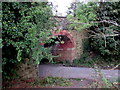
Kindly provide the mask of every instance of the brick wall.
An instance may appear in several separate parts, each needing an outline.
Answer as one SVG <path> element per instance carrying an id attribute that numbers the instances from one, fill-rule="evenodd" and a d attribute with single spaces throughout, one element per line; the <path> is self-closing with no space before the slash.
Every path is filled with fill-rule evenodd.
<path id="1" fill-rule="evenodd" d="M 76 56 L 75 54 L 76 58 L 80 58 L 80 57 L 83 52 L 83 48 L 82 43 L 83 45 L 82 41 L 83 42 L 82 40 L 86 38 L 84 37 L 87 37 L 87 32 L 84 30 L 82 31 L 70 30 L 71 35 L 72 34 L 74 42 L 75 42 L 75 48 Z"/>
<path id="2" fill-rule="evenodd" d="M 38 77 L 38 66 L 34 63 L 36 62 L 30 62 L 32 63 L 27 64 L 29 63 L 22 64 L 24 63 L 21 63 L 17 72 L 21 79 L 31 78 L 35 78 Z"/>

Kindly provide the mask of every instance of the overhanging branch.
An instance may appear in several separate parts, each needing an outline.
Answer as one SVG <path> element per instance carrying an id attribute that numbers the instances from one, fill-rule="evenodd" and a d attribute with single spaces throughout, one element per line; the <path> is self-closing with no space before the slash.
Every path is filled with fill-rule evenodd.
<path id="1" fill-rule="evenodd" d="M 81 24 L 79 25 L 85 24 L 96 23 L 100 23 L 104 22 L 110 24 L 114 24 L 112 25 L 119 26 L 120 28 L 120 26 L 117 22 L 113 21 L 110 21 L 105 20 L 101 21 L 98 21 L 86 23 L 82 23 L 78 22 L 80 23 L 74 22 L 67 22 L 67 24 Z"/>

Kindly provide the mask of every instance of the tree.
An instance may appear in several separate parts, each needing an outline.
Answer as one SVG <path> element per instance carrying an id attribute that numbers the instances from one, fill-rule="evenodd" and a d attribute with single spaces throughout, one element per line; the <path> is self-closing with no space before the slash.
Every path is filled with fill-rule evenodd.
<path id="1" fill-rule="evenodd" d="M 120 8 L 119 6 L 120 2 L 105 2 L 102 4 L 102 8 L 101 5 L 97 8 L 96 12 L 97 16 L 97 21 L 100 22 L 97 27 L 92 30 L 93 32 L 94 30 L 94 34 L 92 33 L 90 34 L 94 36 L 95 37 L 91 38 L 91 44 L 90 44 L 92 49 L 100 54 L 105 58 L 109 58 L 109 60 L 118 60 L 120 52 L 120 30 L 119 32 L 120 28 L 120 23 L 119 19 L 120 21 L 119 12 L 120 12 L 119 8 Z"/>
<path id="2" fill-rule="evenodd" d="M 45 48 L 39 44 L 42 42 L 44 43 L 49 37 L 51 33 L 50 30 L 53 24 L 51 20 L 52 16 L 51 6 L 48 5 L 47 2 L 42 2 L 38 3 L 34 2 L 3 2 L 2 5 L 3 16 L 2 21 L 3 26 L 2 29 L 3 47 L 3 54 L 2 52 L 3 60 L 3 71 L 4 71 L 3 75 L 8 76 L 11 74 L 13 74 L 14 66 L 16 66 L 21 62 L 25 62 L 26 58 L 29 60 L 35 60 L 37 64 L 39 64 L 42 58 L 46 57 L 47 58 L 50 60 L 52 60 L 52 54 L 50 54 L 49 48 Z"/>
<path id="3" fill-rule="evenodd" d="M 76 7 L 71 9 L 73 9 L 74 13 L 74 15 L 70 15 L 70 13 L 67 17 L 70 22 L 70 27 L 80 31 L 81 30 L 88 28 L 93 25 L 95 24 L 91 21 L 95 21 L 96 20 L 96 16 L 94 8 L 96 8 L 96 4 L 92 3 L 85 4 L 83 3 L 77 2 L 79 3 L 75 3 L 75 6 L 73 4 L 70 5 L 73 5 L 72 8 L 73 6 Z"/>
<path id="4" fill-rule="evenodd" d="M 70 22 L 70 26 L 75 28 L 77 30 L 87 30 L 89 34 L 89 38 L 91 50 L 95 51 L 96 52 L 102 56 L 102 57 L 107 58 L 110 60 L 118 60 L 120 52 L 120 30 L 120 22 L 119 11 L 120 13 L 119 6 L 120 2 L 102 2 L 102 4 L 98 2 L 99 3 L 96 3 L 90 2 L 86 4 L 82 3 L 78 3 L 77 6 L 75 13 L 76 15 L 74 18 L 72 15 L 68 15 L 68 18 L 71 23 Z"/>

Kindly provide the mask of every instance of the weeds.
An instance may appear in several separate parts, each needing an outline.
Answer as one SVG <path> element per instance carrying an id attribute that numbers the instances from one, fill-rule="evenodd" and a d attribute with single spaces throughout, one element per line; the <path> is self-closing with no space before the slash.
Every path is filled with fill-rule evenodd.
<path id="1" fill-rule="evenodd" d="M 96 55 L 93 57 L 91 57 L 90 53 L 86 52 L 84 53 L 83 53 L 79 59 L 76 59 L 74 60 L 72 65 L 75 66 L 81 66 L 88 67 L 92 68 L 90 67 L 94 68 L 94 64 L 95 64 L 99 65 L 97 66 L 103 69 L 109 69 L 114 68 L 117 64 L 118 66 L 118 62 L 116 61 L 111 61 L 113 62 L 108 61 L 110 62 L 104 60 L 104 58 L 100 57 L 101 56 Z"/>
<path id="2" fill-rule="evenodd" d="M 94 77 L 97 77 L 97 81 L 93 83 L 90 87 L 91 88 L 116 88 L 114 89 L 119 90 L 120 88 L 116 87 L 113 83 L 114 82 L 112 82 L 105 77 L 102 73 L 100 68 L 99 68 L 96 64 L 94 68 L 96 75 L 95 73 L 96 76 Z M 119 82 L 119 79 L 118 80 Z"/>
<path id="3" fill-rule="evenodd" d="M 33 82 L 29 82 L 30 85 L 35 86 L 69 86 L 73 84 L 69 81 L 69 79 L 62 78 L 56 77 L 47 77 L 41 80 L 37 80 Z"/>

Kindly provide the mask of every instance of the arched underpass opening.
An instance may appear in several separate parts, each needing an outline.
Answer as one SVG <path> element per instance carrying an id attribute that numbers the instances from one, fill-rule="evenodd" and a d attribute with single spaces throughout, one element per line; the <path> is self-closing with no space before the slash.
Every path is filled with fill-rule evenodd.
<path id="1" fill-rule="evenodd" d="M 50 43 L 45 43 L 44 46 L 46 48 L 51 47 L 51 52 L 54 56 L 58 56 L 53 59 L 56 61 L 62 61 L 66 60 L 70 62 L 74 62 L 72 61 L 76 58 L 75 54 L 76 56 L 75 51 L 75 46 L 72 36 L 69 32 L 65 30 L 61 30 L 60 32 L 52 32 L 52 36 L 51 34 L 50 39 L 52 39 L 52 42 Z M 46 59 L 44 59 L 41 61 L 42 63 L 46 61 Z"/>

